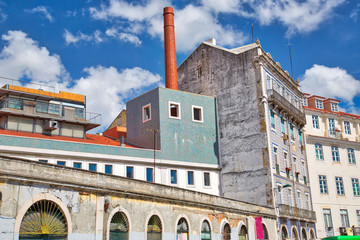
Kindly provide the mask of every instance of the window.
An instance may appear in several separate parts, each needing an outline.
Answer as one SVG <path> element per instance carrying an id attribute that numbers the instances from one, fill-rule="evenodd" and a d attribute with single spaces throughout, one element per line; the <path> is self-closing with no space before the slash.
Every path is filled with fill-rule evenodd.
<path id="1" fill-rule="evenodd" d="M 310 211 L 310 207 L 309 194 L 305 194 L 306 208 L 306 210 Z"/>
<path id="2" fill-rule="evenodd" d="M 180 119 L 181 118 L 180 105 L 179 103 L 171 102 L 169 102 L 169 117 L 172 118 Z"/>
<path id="3" fill-rule="evenodd" d="M 201 107 L 196 106 L 192 106 L 192 110 L 193 116 L 192 120 L 196 122 L 203 122 L 203 108 Z"/>
<path id="4" fill-rule="evenodd" d="M 151 182 L 153 182 L 153 168 L 146 168 L 146 181 Z"/>
<path id="5" fill-rule="evenodd" d="M 345 134 L 349 134 L 350 135 L 351 134 L 350 123 L 351 122 L 345 121 L 344 122 L 344 128 Z"/>
<path id="6" fill-rule="evenodd" d="M 299 142 L 302 143 L 302 132 L 299 128 L 298 131 Z"/>
<path id="7" fill-rule="evenodd" d="M 307 106 L 307 98 L 305 96 L 303 99 L 303 105 L 306 106 Z"/>
<path id="8" fill-rule="evenodd" d="M 204 186 L 210 186 L 210 173 L 208 172 L 204 172 Z"/>
<path id="9" fill-rule="evenodd" d="M 97 165 L 93 163 L 89 163 L 89 170 L 91 171 L 95 171 L 96 173 L 97 169 Z"/>
<path id="10" fill-rule="evenodd" d="M 318 116 L 314 115 L 312 115 L 312 120 L 313 128 L 318 129 L 319 129 L 319 121 Z"/>
<path id="11" fill-rule="evenodd" d="M 11 108 L 15 109 L 22 110 L 22 99 L 18 98 L 15 98 L 9 97 L 8 102 L 8 107 Z"/>
<path id="12" fill-rule="evenodd" d="M 151 120 L 151 104 L 148 104 L 142 107 L 142 113 L 143 123 L 144 123 Z"/>
<path id="13" fill-rule="evenodd" d="M 288 199 L 288 204 L 291 208 L 293 206 L 292 197 L 292 190 L 290 189 L 288 189 L 288 197 L 287 195 Z"/>
<path id="14" fill-rule="evenodd" d="M 48 112 L 49 114 L 53 114 L 60 115 L 60 105 L 56 104 L 49 104 L 48 107 Z"/>
<path id="15" fill-rule="evenodd" d="M 75 117 L 80 118 L 84 118 L 84 109 L 82 108 L 75 108 Z"/>
<path id="16" fill-rule="evenodd" d="M 274 113 L 271 109 L 270 112 L 271 124 L 271 128 L 275 129 L 275 122 Z"/>
<path id="17" fill-rule="evenodd" d="M 359 179 L 357 178 L 352 178 L 352 182 L 353 192 L 354 196 L 360 196 L 359 185 Z"/>
<path id="18" fill-rule="evenodd" d="M 319 175 L 319 181 L 320 189 L 320 193 L 325 194 L 329 193 L 328 192 L 327 187 L 327 183 L 326 176 L 322 175 Z"/>
<path id="19" fill-rule="evenodd" d="M 48 113 L 48 103 L 42 102 L 37 102 L 36 105 L 36 112 L 47 113 Z"/>
<path id="20" fill-rule="evenodd" d="M 322 145 L 320 144 L 315 144 L 315 149 L 316 159 L 319 160 L 323 160 L 323 152 Z"/>
<path id="21" fill-rule="evenodd" d="M 188 185 L 194 185 L 194 172 L 192 171 L 188 171 L 187 173 L 188 181 Z"/>
<path id="22" fill-rule="evenodd" d="M 81 169 L 81 165 L 83 165 L 79 162 L 74 162 L 73 165 L 74 169 L 75 168 Z"/>
<path id="23" fill-rule="evenodd" d="M 336 135 L 335 130 L 335 123 L 334 119 L 330 118 L 328 119 L 329 125 L 329 133 L 331 136 L 335 136 Z"/>
<path id="24" fill-rule="evenodd" d="M 281 118 L 281 129 L 282 133 L 285 133 L 285 122 L 284 118 Z"/>
<path id="25" fill-rule="evenodd" d="M 273 147 L 273 155 L 275 164 L 277 164 L 277 148 L 275 147 Z"/>
<path id="26" fill-rule="evenodd" d="M 355 211 L 357 212 L 357 217 L 358 225 L 360 228 L 360 210 Z"/>
<path id="27" fill-rule="evenodd" d="M 350 164 L 355 164 L 356 162 L 355 158 L 354 149 L 349 148 L 347 149 L 348 155 L 348 159 Z"/>
<path id="28" fill-rule="evenodd" d="M 134 167 L 130 166 L 127 166 L 126 169 L 126 177 L 130 178 L 134 178 Z"/>
<path id="29" fill-rule="evenodd" d="M 326 231 L 331 230 L 333 228 L 333 224 L 332 220 L 331 211 L 330 209 L 323 209 L 324 222 L 325 228 Z"/>
<path id="30" fill-rule="evenodd" d="M 343 227 L 350 227 L 348 216 L 348 213 L 346 209 L 340 209 L 341 225 Z"/>
<path id="31" fill-rule="evenodd" d="M 344 190 L 343 181 L 342 177 L 335 177 L 336 183 L 337 194 L 340 195 L 344 195 Z"/>
<path id="32" fill-rule="evenodd" d="M 105 173 L 108 174 L 113 174 L 113 166 L 111 165 L 105 165 Z"/>
<path id="33" fill-rule="evenodd" d="M 331 103 L 331 111 L 337 112 L 338 110 L 338 104 L 335 103 Z"/>
<path id="34" fill-rule="evenodd" d="M 185 218 L 180 218 L 177 225 L 177 230 L 176 239 L 187 240 L 189 240 L 189 229 L 188 224 Z"/>
<path id="35" fill-rule="evenodd" d="M 321 109 L 323 108 L 323 102 L 320 100 L 315 100 L 316 104 L 316 108 Z"/>
<path id="36" fill-rule="evenodd" d="M 301 209 L 301 192 L 299 191 L 297 191 L 297 208 Z"/>
<path id="37" fill-rule="evenodd" d="M 65 161 L 57 161 L 57 165 L 65 166 Z"/>
<path id="38" fill-rule="evenodd" d="M 201 240 L 211 240 L 211 234 L 210 223 L 209 225 L 208 221 L 204 220 L 202 223 L 201 228 Z"/>
<path id="39" fill-rule="evenodd" d="M 293 129 L 293 125 L 294 124 L 290 123 L 290 133 L 292 137 L 294 134 Z"/>
<path id="40" fill-rule="evenodd" d="M 276 195 L 278 204 L 283 204 L 282 195 L 282 190 L 281 192 L 282 186 L 281 184 L 277 184 L 277 188 Z"/>
<path id="41" fill-rule="evenodd" d="M 41 160 L 40 158 L 39 162 L 46 163 L 48 163 L 48 160 Z"/>
<path id="42" fill-rule="evenodd" d="M 338 147 L 334 146 L 331 147 L 332 154 L 332 158 L 334 162 L 340 162 L 339 151 Z"/>
<path id="43" fill-rule="evenodd" d="M 170 170 L 170 183 L 173 184 L 177 184 L 177 170 Z"/>

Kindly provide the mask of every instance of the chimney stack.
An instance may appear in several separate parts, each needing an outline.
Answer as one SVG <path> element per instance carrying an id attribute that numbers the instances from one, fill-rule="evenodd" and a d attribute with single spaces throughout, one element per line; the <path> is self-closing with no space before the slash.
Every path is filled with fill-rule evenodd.
<path id="1" fill-rule="evenodd" d="M 164 38 L 165 60 L 165 87 L 171 89 L 178 90 L 177 68 L 176 57 L 175 37 L 174 16 L 173 7 L 166 7 L 163 9 L 164 23 Z"/>

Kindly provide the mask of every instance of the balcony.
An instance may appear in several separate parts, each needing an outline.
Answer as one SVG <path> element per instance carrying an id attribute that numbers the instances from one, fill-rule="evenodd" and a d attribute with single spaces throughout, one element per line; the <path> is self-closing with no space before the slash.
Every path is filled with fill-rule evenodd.
<path id="1" fill-rule="evenodd" d="M 342 134 L 340 134 L 342 133 L 338 131 L 328 130 L 326 133 L 326 137 L 337 139 L 341 139 Z"/>
<path id="2" fill-rule="evenodd" d="M 280 110 L 284 110 L 289 116 L 295 118 L 293 119 L 301 124 L 299 125 L 305 125 L 306 121 L 305 118 L 305 114 L 299 108 L 295 106 L 284 97 L 273 89 L 269 89 L 268 92 L 268 99 L 269 103 L 277 106 Z"/>
<path id="3" fill-rule="evenodd" d="M 279 210 L 279 215 L 283 217 L 292 218 L 299 218 L 309 220 L 316 220 L 315 212 L 314 211 L 310 211 L 305 209 L 301 209 L 287 205 L 283 204 L 278 204 Z"/>
<path id="4" fill-rule="evenodd" d="M 50 119 L 60 121 L 70 122 L 85 125 L 87 131 L 100 125 L 101 123 L 101 114 L 88 112 L 83 108 L 71 107 L 61 104 L 63 103 L 55 104 L 44 102 L 39 102 L 35 100 L 23 99 L 24 98 L 5 97 L 5 96 L 0 99 L 0 114 L 19 116 L 34 117 L 42 119 Z"/>

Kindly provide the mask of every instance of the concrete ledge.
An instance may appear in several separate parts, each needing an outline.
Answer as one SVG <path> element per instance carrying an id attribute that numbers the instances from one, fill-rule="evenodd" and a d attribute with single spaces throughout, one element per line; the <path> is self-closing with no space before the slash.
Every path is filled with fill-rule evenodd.
<path id="1" fill-rule="evenodd" d="M 272 218 L 276 218 L 274 208 L 265 207 L 248 203 L 197 192 L 159 184 L 151 183 L 144 181 L 132 179 L 84 170 L 44 163 L 4 156 L 0 156 L 0 181 L 12 181 L 20 182 L 25 185 L 42 183 L 50 185 L 55 187 L 76 189 L 81 192 L 94 192 L 106 194 L 111 193 L 124 196 L 135 199 L 144 199 L 152 201 L 174 203 L 187 206 L 195 206 L 208 209 L 228 212 L 248 214 Z"/>

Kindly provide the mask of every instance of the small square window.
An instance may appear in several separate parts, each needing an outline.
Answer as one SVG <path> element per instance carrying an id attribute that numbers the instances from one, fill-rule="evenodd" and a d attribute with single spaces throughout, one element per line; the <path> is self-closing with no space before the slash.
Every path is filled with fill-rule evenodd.
<path id="1" fill-rule="evenodd" d="M 130 178 L 134 178 L 134 168 L 130 166 L 127 166 L 126 169 L 126 177 Z"/>
<path id="2" fill-rule="evenodd" d="M 193 118 L 192 120 L 196 122 L 203 122 L 203 108 L 198 106 L 192 106 Z"/>
<path id="3" fill-rule="evenodd" d="M 187 172 L 188 178 L 188 185 L 194 185 L 194 172 L 193 171 L 189 171 Z"/>
<path id="4" fill-rule="evenodd" d="M 57 165 L 65 166 L 65 161 L 57 161 Z"/>
<path id="5" fill-rule="evenodd" d="M 75 168 L 81 169 L 81 165 L 83 165 L 79 162 L 74 162 L 73 165 L 74 169 Z"/>
<path id="6" fill-rule="evenodd" d="M 208 172 L 204 172 L 204 186 L 208 187 L 209 185 L 210 187 L 210 173 Z"/>
<path id="7" fill-rule="evenodd" d="M 89 170 L 92 171 L 96 172 L 97 170 L 97 165 L 93 163 L 90 163 L 89 166 Z"/>
<path id="8" fill-rule="evenodd" d="M 46 163 L 48 163 L 48 160 L 41 160 L 40 158 L 39 162 Z"/>
<path id="9" fill-rule="evenodd" d="M 105 165 L 105 173 L 108 174 L 113 174 L 113 166 L 111 165 Z"/>
<path id="10" fill-rule="evenodd" d="M 170 170 L 170 183 L 173 184 L 177 184 L 177 171 L 175 170 Z"/>
<path id="11" fill-rule="evenodd" d="M 151 120 L 151 104 L 148 104 L 142 107 L 142 111 L 143 123 Z"/>
<path id="12" fill-rule="evenodd" d="M 181 118 L 180 105 L 179 103 L 171 102 L 169 102 L 169 117 L 172 118 L 180 119 Z"/>

